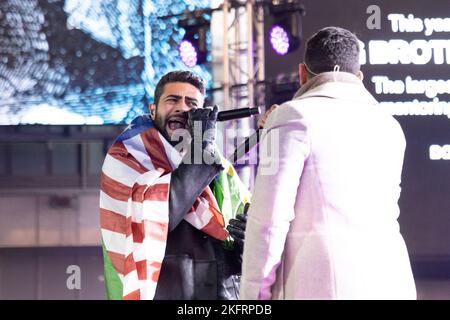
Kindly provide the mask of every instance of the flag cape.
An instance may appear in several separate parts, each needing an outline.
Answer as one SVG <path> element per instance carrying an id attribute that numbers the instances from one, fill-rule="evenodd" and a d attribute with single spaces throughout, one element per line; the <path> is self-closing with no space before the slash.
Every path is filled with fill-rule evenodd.
<path id="1" fill-rule="evenodd" d="M 117 139 L 107 153 L 102 169 L 100 199 L 100 220 L 102 239 L 106 293 L 108 299 L 153 299 L 158 281 L 162 262 L 164 258 L 168 232 L 169 208 L 168 202 L 169 196 L 171 172 L 176 169 L 181 162 L 181 156 L 175 149 L 159 132 L 147 114 L 136 118 Z M 243 209 L 243 205 L 250 201 L 250 194 L 238 177 L 232 165 L 222 157 L 222 165 L 225 169 L 214 179 L 212 191 L 208 186 L 196 200 L 184 219 L 194 227 L 217 239 L 224 241 L 224 246 L 230 245 L 229 235 L 225 228 L 228 221 Z"/>

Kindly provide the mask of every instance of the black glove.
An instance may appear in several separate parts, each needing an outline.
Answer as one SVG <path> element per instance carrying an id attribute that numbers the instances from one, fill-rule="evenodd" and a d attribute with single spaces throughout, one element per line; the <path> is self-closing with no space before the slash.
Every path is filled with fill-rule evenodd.
<path id="1" fill-rule="evenodd" d="M 238 250 L 239 254 L 243 253 L 244 242 L 245 238 L 245 232 L 247 220 L 247 214 L 249 207 L 250 203 L 246 203 L 245 207 L 244 208 L 244 214 L 238 214 L 236 215 L 236 219 L 230 219 L 229 224 L 227 227 L 227 229 L 229 232 L 234 241 L 235 245 L 235 246 Z"/>
<path id="2" fill-rule="evenodd" d="M 179 224 L 190 209 L 197 198 L 222 169 L 220 155 L 215 150 L 216 123 L 218 110 L 217 106 L 214 107 L 193 109 L 187 113 L 188 119 L 188 124 L 191 130 L 191 135 L 193 139 L 187 149 L 187 152 L 178 168 L 172 172 L 169 199 L 169 231 L 171 231 Z"/>
<path id="3" fill-rule="evenodd" d="M 183 160 L 186 163 L 192 163 L 197 164 L 201 163 L 212 164 L 220 164 L 221 160 L 219 154 L 215 151 L 216 126 L 218 111 L 217 104 L 213 107 L 209 107 L 193 109 L 188 112 L 188 125 L 191 131 L 191 135 L 192 139 L 190 148 L 188 148 L 188 153 Z"/>

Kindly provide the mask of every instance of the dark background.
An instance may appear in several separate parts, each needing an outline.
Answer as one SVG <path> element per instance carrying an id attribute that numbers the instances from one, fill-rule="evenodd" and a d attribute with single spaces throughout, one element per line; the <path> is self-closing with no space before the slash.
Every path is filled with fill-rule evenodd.
<path id="1" fill-rule="evenodd" d="M 429 146 L 433 144 L 444 145 L 450 144 L 450 118 L 443 116 L 396 116 L 404 131 L 407 142 L 402 182 L 402 191 L 399 203 L 401 211 L 399 223 L 417 272 L 432 274 L 450 274 L 448 259 L 450 252 L 450 161 L 446 160 L 433 161 L 429 159 Z M 430 36 L 420 33 L 393 32 L 387 15 L 391 13 L 410 14 L 420 18 L 443 18 L 450 17 L 449 0 L 424 1 L 420 0 L 407 1 L 343 0 L 324 1 L 304 0 L 305 15 L 302 20 L 302 44 L 297 50 L 281 57 L 272 50 L 267 38 L 265 44 L 265 60 L 266 80 L 270 80 L 274 83 L 297 81 L 293 83 L 268 87 L 266 91 L 267 105 L 288 100 L 298 87 L 298 63 L 303 62 L 304 45 L 307 39 L 319 29 L 329 26 L 339 26 L 354 32 L 366 46 L 367 50 L 369 40 L 403 39 L 409 42 L 415 39 L 449 39 L 450 33 L 434 33 Z M 360 67 L 365 75 L 364 84 L 378 101 L 411 101 L 415 99 L 422 101 L 432 101 L 423 95 L 377 95 L 371 77 L 375 75 L 386 75 L 392 80 L 404 80 L 408 74 L 414 79 L 449 79 L 449 65 L 444 62 L 441 66 L 431 63 L 424 65 L 371 65 L 367 63 Z M 381 30 L 369 30 L 365 24 L 369 15 L 365 12 L 369 5 L 378 5 L 381 10 Z M 267 22 L 265 27 L 267 35 L 274 18 L 266 13 Z M 438 95 L 439 101 L 449 101 L 450 97 L 445 95 Z"/>

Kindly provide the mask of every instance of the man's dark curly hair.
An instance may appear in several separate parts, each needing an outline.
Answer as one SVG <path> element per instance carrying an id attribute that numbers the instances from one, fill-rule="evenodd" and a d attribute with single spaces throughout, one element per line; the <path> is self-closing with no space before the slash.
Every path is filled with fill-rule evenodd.
<path id="1" fill-rule="evenodd" d="M 304 61 L 310 71 L 316 74 L 333 71 L 335 66 L 338 65 L 341 71 L 356 74 L 360 70 L 359 55 L 360 51 L 358 38 L 351 32 L 345 29 L 337 27 L 328 27 L 318 31 L 307 41 Z"/>
<path id="2" fill-rule="evenodd" d="M 157 105 L 162 94 L 163 94 L 165 85 L 169 83 L 180 82 L 184 83 L 188 83 L 192 85 L 198 89 L 204 97 L 206 92 L 205 89 L 205 84 L 202 78 L 191 72 L 182 70 L 176 70 L 178 71 L 173 71 L 166 74 L 161 78 L 157 84 L 155 89 L 154 102 Z"/>

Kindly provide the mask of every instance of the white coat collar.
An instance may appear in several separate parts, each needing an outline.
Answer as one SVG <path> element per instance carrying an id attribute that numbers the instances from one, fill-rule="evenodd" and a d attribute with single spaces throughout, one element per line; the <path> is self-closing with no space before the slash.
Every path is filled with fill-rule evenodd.
<path id="1" fill-rule="evenodd" d="M 377 105 L 378 103 L 375 99 L 367 90 L 364 86 L 361 80 L 351 73 L 343 72 L 325 72 L 319 74 L 306 82 L 297 92 L 294 97 L 294 100 L 298 100 L 313 97 L 326 97 L 336 99 L 341 99 Z"/>

